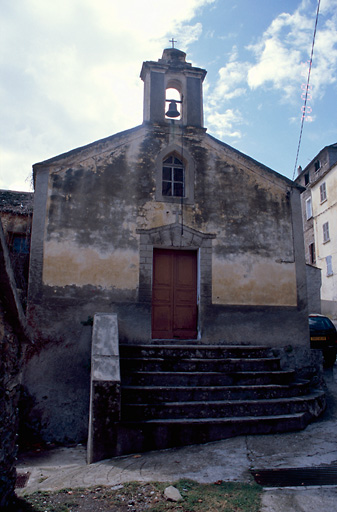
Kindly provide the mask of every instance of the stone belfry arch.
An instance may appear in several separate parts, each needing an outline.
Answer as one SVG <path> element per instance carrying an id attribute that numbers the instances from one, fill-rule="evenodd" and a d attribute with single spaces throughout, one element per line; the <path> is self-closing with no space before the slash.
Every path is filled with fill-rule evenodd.
<path id="1" fill-rule="evenodd" d="M 161 124 L 170 122 L 165 116 L 167 105 L 165 99 L 166 89 L 171 88 L 177 89 L 180 93 L 182 104 L 182 122 L 183 126 L 190 126 L 203 128 L 203 103 L 202 84 L 206 74 L 206 70 L 192 66 L 191 64 L 186 62 L 186 54 L 182 51 L 175 48 L 164 49 L 162 57 L 158 62 L 150 61 L 143 62 L 140 78 L 144 81 L 144 111 L 143 118 L 144 122 L 157 123 Z"/>

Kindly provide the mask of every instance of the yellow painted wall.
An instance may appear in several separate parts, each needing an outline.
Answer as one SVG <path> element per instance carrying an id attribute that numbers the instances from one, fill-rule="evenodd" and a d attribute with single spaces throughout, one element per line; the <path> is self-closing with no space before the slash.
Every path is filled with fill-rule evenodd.
<path id="1" fill-rule="evenodd" d="M 100 253 L 96 247 L 88 247 L 78 246 L 75 242 L 68 241 L 60 243 L 55 241 L 45 242 L 44 251 L 43 274 L 43 280 L 44 284 L 52 286 L 61 286 L 72 285 L 81 286 L 90 285 L 104 288 L 135 289 L 138 287 L 139 277 L 139 258 L 138 254 L 131 250 L 114 250 L 108 253 Z"/>
<path id="2" fill-rule="evenodd" d="M 292 306 L 297 306 L 296 278 L 295 263 L 283 263 L 273 262 L 268 259 L 249 256 L 249 260 L 244 256 L 239 256 L 232 260 L 224 260 L 213 257 L 212 270 L 212 300 L 214 304 L 253 305 Z"/>

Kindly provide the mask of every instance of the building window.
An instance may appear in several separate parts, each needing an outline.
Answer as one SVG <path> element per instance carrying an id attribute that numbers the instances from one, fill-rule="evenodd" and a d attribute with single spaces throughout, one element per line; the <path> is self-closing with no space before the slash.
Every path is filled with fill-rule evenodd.
<path id="1" fill-rule="evenodd" d="M 8 233 L 9 243 L 9 249 L 11 253 L 15 254 L 24 255 L 28 255 L 30 246 L 29 248 L 30 243 L 29 239 L 25 233 Z"/>
<path id="2" fill-rule="evenodd" d="M 315 169 L 315 173 L 316 172 L 320 169 L 321 165 L 320 161 L 318 160 L 316 160 L 314 164 Z"/>
<path id="3" fill-rule="evenodd" d="M 162 195 L 172 197 L 184 197 L 185 195 L 184 191 L 185 187 L 185 172 L 182 160 L 180 160 L 176 155 L 172 155 L 167 158 L 163 161 L 162 188 Z"/>
<path id="4" fill-rule="evenodd" d="M 309 220 L 312 216 L 312 203 L 311 198 L 308 198 L 306 201 L 306 219 Z"/>
<path id="5" fill-rule="evenodd" d="M 156 201 L 162 201 L 166 203 L 175 203 L 194 204 L 194 189 L 195 163 L 188 150 L 185 148 L 176 144 L 171 144 L 158 153 L 155 163 L 155 197 Z"/>
<path id="6" fill-rule="evenodd" d="M 326 258 L 327 272 L 327 276 L 329 276 L 333 275 L 332 262 L 332 256 L 327 256 Z"/>
<path id="7" fill-rule="evenodd" d="M 315 245 L 316 244 L 313 243 L 309 244 L 309 260 L 310 264 L 315 264 L 316 262 Z"/>
<path id="8" fill-rule="evenodd" d="M 326 184 L 325 182 L 320 185 L 320 202 L 322 203 L 327 200 Z"/>
<path id="9" fill-rule="evenodd" d="M 323 224 L 323 243 L 329 242 L 330 241 L 329 230 L 329 223 L 327 222 Z"/>
<path id="10" fill-rule="evenodd" d="M 309 184 L 309 173 L 306 173 L 304 176 L 304 184 L 307 185 Z"/>

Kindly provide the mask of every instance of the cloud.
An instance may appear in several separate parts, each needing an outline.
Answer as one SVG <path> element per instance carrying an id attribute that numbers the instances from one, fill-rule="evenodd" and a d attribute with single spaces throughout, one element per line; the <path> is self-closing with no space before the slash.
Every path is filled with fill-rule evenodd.
<path id="1" fill-rule="evenodd" d="M 63 152 L 136 125 L 142 122 L 143 85 L 139 77 L 142 60 L 156 60 L 161 57 L 163 48 L 169 46 L 169 40 L 174 33 L 178 48 L 184 50 L 202 34 L 202 24 L 191 22 L 200 8 L 213 4 L 216 0 L 172 0 L 169 5 L 161 0 L 124 0 L 120 2 L 115 0 L 23 0 L 16 2 L 5 0 L 2 4 L 0 39 L 0 69 L 2 80 L 0 87 L 0 99 L 2 107 L 2 124 L 8 128 L 2 139 L 0 150 L 0 188 L 14 188 L 20 180 L 23 184 L 27 176 L 29 181 L 32 164 Z"/>
<path id="2" fill-rule="evenodd" d="M 230 62 L 225 66 L 219 69 L 218 73 L 219 77 L 216 85 L 210 99 L 210 104 L 213 106 L 239 96 L 245 93 L 246 89 L 245 87 L 239 87 L 240 83 L 242 86 L 247 80 L 248 64 L 237 61 Z"/>
<path id="3" fill-rule="evenodd" d="M 316 13 L 308 9 L 309 2 L 303 1 L 299 8 L 292 14 L 284 13 L 275 18 L 258 43 L 247 48 L 255 55 L 256 63 L 249 68 L 248 75 L 248 86 L 253 89 L 263 86 L 268 86 L 280 91 L 284 99 L 293 99 L 298 90 L 298 85 L 303 79 L 303 63 L 309 60 L 311 51 L 315 18 Z M 325 15 L 321 14 L 319 18 L 315 43 L 311 84 L 318 91 L 323 91 L 325 86 L 336 80 L 337 49 L 337 31 L 336 0 L 325 0 L 322 4 Z"/>
<path id="4" fill-rule="evenodd" d="M 207 122 L 209 126 L 211 126 L 212 131 L 219 139 L 223 139 L 229 137 L 235 139 L 240 139 L 242 135 L 241 131 L 234 127 L 243 122 L 241 114 L 239 110 L 228 109 L 223 113 L 210 111 L 207 116 Z"/>
<path id="5" fill-rule="evenodd" d="M 310 56 L 316 12 L 310 0 L 302 0 L 300 6 L 292 13 L 282 13 L 273 20 L 257 42 L 245 48 L 252 54 L 253 60 L 240 60 L 238 47 L 233 48 L 227 64 L 219 69 L 217 82 L 213 89 L 208 92 L 208 105 L 219 110 L 224 107 L 228 107 L 231 101 L 247 94 L 249 90 L 265 89 L 276 91 L 280 102 L 292 102 L 297 103 L 301 95 L 301 83 L 306 84 L 309 69 L 308 64 Z M 313 101 L 323 96 L 327 86 L 336 82 L 337 72 L 337 0 L 321 0 L 321 7 L 316 37 L 310 83 Z M 207 118 L 209 129 L 221 133 L 221 116 L 209 116 Z M 235 134 L 235 126 L 239 129 L 240 125 L 245 117 L 238 114 L 231 122 L 231 128 Z M 226 115 L 223 119 L 225 133 L 228 128 Z"/>
<path id="6" fill-rule="evenodd" d="M 246 85 L 251 89 L 267 86 L 282 92 L 281 96 L 291 99 L 298 90 L 298 86 L 303 79 L 303 65 L 310 57 L 311 47 L 315 17 L 315 12 L 308 10 L 309 1 L 304 0 L 294 14 L 282 13 L 274 19 L 257 43 L 249 45 L 247 49 L 253 54 L 255 62 L 247 61 L 243 62 L 238 59 L 237 48 L 234 48 L 227 65 L 219 69 L 219 79 L 214 92 L 224 99 L 232 99 L 245 92 Z M 337 0 L 322 0 L 322 14 L 319 20 L 315 46 L 312 73 L 313 84 L 318 90 L 336 81 L 337 53 Z"/>

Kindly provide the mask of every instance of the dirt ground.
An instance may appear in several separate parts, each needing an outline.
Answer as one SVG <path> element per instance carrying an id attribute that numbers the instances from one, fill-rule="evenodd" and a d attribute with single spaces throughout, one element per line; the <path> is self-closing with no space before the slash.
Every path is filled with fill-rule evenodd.
<path id="1" fill-rule="evenodd" d="M 127 486 L 127 489 L 122 485 L 120 489 L 96 487 L 98 488 L 75 490 L 65 490 L 55 493 L 36 493 L 25 500 L 21 499 L 17 505 L 23 507 L 21 512 L 40 511 L 69 511 L 73 510 L 77 512 L 138 512 L 146 510 L 161 502 L 165 502 L 162 491 L 150 484 L 140 486 L 137 490 L 135 486 Z M 174 508 L 169 509 L 174 511 Z"/>
<path id="2" fill-rule="evenodd" d="M 140 512 L 148 511 L 155 512 L 175 511 L 184 512 L 258 512 L 260 505 L 261 489 L 255 484 L 245 484 L 231 483 L 219 481 L 212 484 L 200 484 L 187 480 L 181 480 L 175 485 L 181 494 L 182 500 L 176 502 L 168 500 L 164 494 L 166 487 L 170 485 L 166 483 L 142 483 L 133 482 L 112 487 L 96 487 L 88 489 L 65 489 L 55 493 L 39 492 L 20 499 L 12 510 L 16 512 Z"/>

